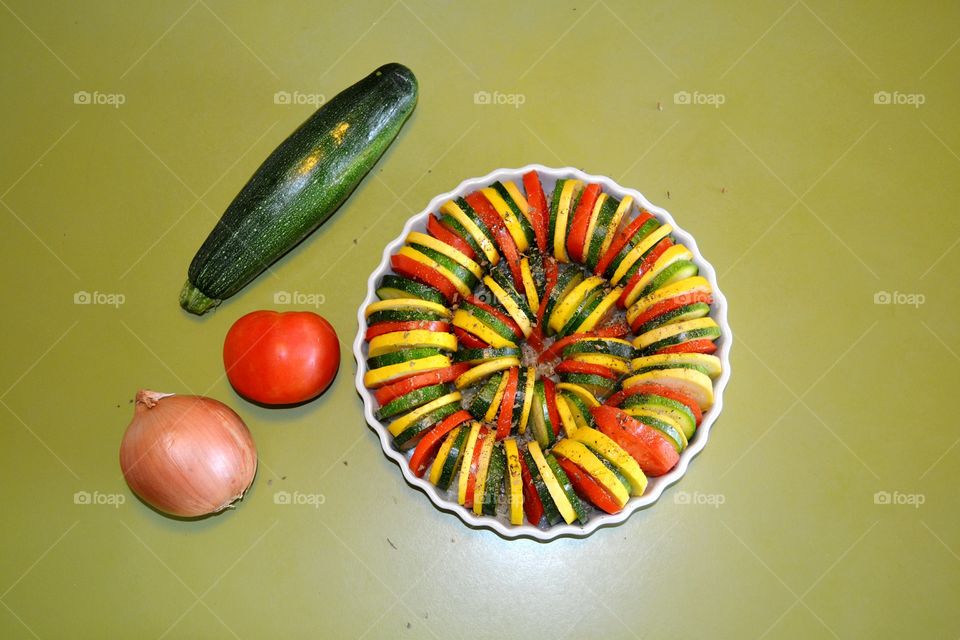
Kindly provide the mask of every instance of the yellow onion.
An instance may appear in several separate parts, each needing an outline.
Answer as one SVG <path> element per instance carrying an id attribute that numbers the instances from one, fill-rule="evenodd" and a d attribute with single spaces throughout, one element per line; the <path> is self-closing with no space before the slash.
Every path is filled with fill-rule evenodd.
<path id="1" fill-rule="evenodd" d="M 120 465 L 128 485 L 141 499 L 158 510 L 175 516 L 194 517 L 222 511 L 241 498 L 253 481 L 257 466 L 256 448 L 248 428 L 234 411 L 220 401 L 200 396 L 178 395 L 142 390 L 137 393 L 134 416 L 125 433 L 120 447 Z"/>

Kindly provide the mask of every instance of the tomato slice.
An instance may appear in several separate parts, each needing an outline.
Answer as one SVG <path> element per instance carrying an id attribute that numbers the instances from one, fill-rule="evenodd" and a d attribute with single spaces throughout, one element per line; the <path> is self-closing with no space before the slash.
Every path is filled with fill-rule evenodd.
<path id="1" fill-rule="evenodd" d="M 674 244 L 670 237 L 665 237 L 654 246 L 643 259 L 637 271 L 632 277 L 621 293 L 617 303 L 621 308 L 625 308 L 627 299 L 643 277 L 652 267 L 656 261 L 668 248 Z"/>
<path id="2" fill-rule="evenodd" d="M 556 455 L 556 460 L 568 477 L 576 493 L 598 508 L 610 514 L 621 512 L 622 508 L 603 486 L 569 459 Z"/>
<path id="3" fill-rule="evenodd" d="M 512 275 L 517 291 L 523 291 L 523 282 L 521 273 L 519 252 L 516 244 L 496 210 L 493 206 L 481 192 L 475 192 L 466 196 L 465 200 L 476 212 L 487 227 L 494 235 L 501 254 L 506 261 Z"/>
<path id="4" fill-rule="evenodd" d="M 517 338 L 523 339 L 523 332 L 512 318 L 480 300 L 473 295 L 465 299 L 470 304 L 483 310 L 489 313 L 508 326 Z"/>
<path id="5" fill-rule="evenodd" d="M 601 185 L 592 182 L 583 191 L 573 216 L 570 228 L 566 240 L 567 252 L 570 258 L 577 262 L 582 262 L 587 230 L 596 200 L 601 191 Z"/>
<path id="6" fill-rule="evenodd" d="M 550 378 L 544 378 L 544 394 L 549 416 L 552 423 L 555 438 L 560 435 L 561 427 L 561 421 L 556 403 L 556 395 L 555 384 Z"/>
<path id="7" fill-rule="evenodd" d="M 469 471 L 465 496 L 464 507 L 470 510 L 473 506 L 474 498 L 480 456 L 483 448 L 484 441 L 489 430 L 485 427 L 481 427 L 478 431 L 476 441 L 473 452 L 469 459 Z"/>
<path id="8" fill-rule="evenodd" d="M 548 219 L 549 211 L 540 179 L 537 171 L 533 170 L 523 175 L 522 179 L 528 203 L 530 207 L 530 217 L 539 250 L 546 255 L 548 251 Z"/>
<path id="9" fill-rule="evenodd" d="M 387 333 L 418 330 L 424 330 L 434 332 L 449 332 L 450 328 L 450 324 L 442 321 L 405 321 L 401 322 L 382 322 L 374 324 L 367 329 L 364 340 L 369 341 L 376 337 Z"/>
<path id="10" fill-rule="evenodd" d="M 622 390 L 620 393 L 624 394 L 621 402 L 632 395 L 645 394 L 657 395 L 677 401 L 687 406 L 693 414 L 697 425 L 701 424 L 702 418 L 702 411 L 695 400 L 681 392 L 664 385 L 654 384 L 644 384 Z"/>
<path id="11" fill-rule="evenodd" d="M 525 458 L 522 454 L 519 459 L 521 468 L 521 475 L 523 486 L 523 496 L 524 494 L 523 506 L 525 514 L 529 522 L 535 526 L 539 524 L 544 514 L 544 509 L 539 495 L 534 484 L 531 474 L 526 462 Z"/>
<path id="12" fill-rule="evenodd" d="M 459 345 L 469 348 L 485 348 L 490 346 L 489 344 L 463 329 L 459 327 L 454 327 L 454 332 L 458 339 Z"/>
<path id="13" fill-rule="evenodd" d="M 590 409 L 599 430 L 615 441 L 635 459 L 645 474 L 649 476 L 657 476 L 662 475 L 674 467 L 679 459 L 679 454 L 665 436 L 655 429 L 644 424 L 630 416 L 620 409 L 606 405 L 602 405 Z"/>
<path id="14" fill-rule="evenodd" d="M 597 337 L 612 338 L 622 338 L 628 334 L 630 330 L 625 321 L 621 319 L 611 324 L 607 325 L 594 330 L 593 332 Z"/>
<path id="15" fill-rule="evenodd" d="M 448 367 L 410 376 L 382 387 L 374 391 L 374 395 L 381 407 L 394 399 L 421 387 L 448 382 L 463 374 L 474 365 L 467 363 L 459 363 Z"/>
<path id="16" fill-rule="evenodd" d="M 610 369 L 601 365 L 573 360 L 565 360 L 555 367 L 555 373 L 565 373 L 584 374 L 597 375 L 611 380 L 615 380 L 619 377 L 617 373 Z"/>
<path id="17" fill-rule="evenodd" d="M 501 440 L 505 438 L 509 435 L 511 430 L 514 404 L 514 400 L 516 396 L 519 377 L 519 367 L 512 367 L 508 373 L 508 377 L 501 403 L 497 420 L 497 426 L 496 439 Z"/>
<path id="18" fill-rule="evenodd" d="M 464 422 L 472 419 L 471 414 L 464 410 L 459 410 L 442 421 L 420 439 L 409 462 L 409 467 L 416 476 L 421 477 L 435 456 L 444 437 L 450 431 Z"/>
<path id="19" fill-rule="evenodd" d="M 458 291 L 452 283 L 439 272 L 405 255 L 397 254 L 391 256 L 391 266 L 397 274 L 410 278 L 438 289 L 448 302 L 454 302 L 458 296 Z"/>
<path id="20" fill-rule="evenodd" d="M 713 354 L 717 349 L 716 344 L 712 341 L 708 339 L 702 339 L 698 340 L 694 340 L 656 350 L 656 354 L 685 353 L 692 353 Z"/>
<path id="21" fill-rule="evenodd" d="M 621 232 L 616 235 L 608 249 L 599 260 L 594 270 L 595 275 L 602 275 L 612 261 L 623 248 L 632 238 L 640 228 L 644 224 L 654 217 L 649 212 L 643 211 L 624 228 Z"/>
<path id="22" fill-rule="evenodd" d="M 457 234 L 445 226 L 432 214 L 428 217 L 427 229 L 430 235 L 460 251 L 471 259 L 475 259 L 476 255 L 470 245 Z"/>
<path id="23" fill-rule="evenodd" d="M 707 292 L 694 292 L 696 293 L 682 294 L 662 301 L 652 306 L 635 318 L 632 326 L 635 331 L 644 324 L 661 315 L 672 311 L 681 307 L 700 302 L 708 304 L 712 304 L 713 299 L 711 293 Z"/>

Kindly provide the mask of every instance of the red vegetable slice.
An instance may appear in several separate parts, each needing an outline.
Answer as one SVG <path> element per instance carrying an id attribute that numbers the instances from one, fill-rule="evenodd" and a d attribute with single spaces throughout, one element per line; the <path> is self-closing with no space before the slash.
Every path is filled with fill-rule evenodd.
<path id="1" fill-rule="evenodd" d="M 626 322 L 621 319 L 612 324 L 593 330 L 593 332 L 597 337 L 612 338 L 621 338 L 625 336 L 629 333 L 629 328 L 626 323 Z"/>
<path id="2" fill-rule="evenodd" d="M 599 260 L 594 270 L 595 275 L 602 275 L 612 261 L 643 225 L 653 217 L 649 212 L 643 211 L 635 218 L 620 232 L 616 235 L 608 249 Z"/>
<path id="3" fill-rule="evenodd" d="M 406 377 L 374 391 L 374 396 L 381 407 L 394 399 L 421 387 L 448 382 L 463 374 L 474 365 L 467 363 L 459 363 L 452 366 Z"/>
<path id="4" fill-rule="evenodd" d="M 557 461 L 568 477 L 576 493 L 598 508 L 610 514 L 619 513 L 622 509 L 604 487 L 572 461 L 560 455 L 555 455 Z"/>
<path id="5" fill-rule="evenodd" d="M 713 354 L 717 349 L 716 344 L 712 341 L 708 339 L 702 339 L 698 340 L 694 340 L 656 350 L 656 354 L 685 353 L 692 353 Z"/>
<path id="6" fill-rule="evenodd" d="M 448 302 L 454 302 L 458 296 L 458 291 L 450 281 L 439 272 L 405 255 L 396 254 L 391 257 L 391 265 L 394 271 L 398 274 L 428 285 L 438 289 Z"/>
<path id="7" fill-rule="evenodd" d="M 679 459 L 679 454 L 665 436 L 655 429 L 644 424 L 617 408 L 605 405 L 590 409 L 599 430 L 615 441 L 635 459 L 645 474 L 649 476 L 657 476 L 662 475 L 674 467 Z"/>
<path id="8" fill-rule="evenodd" d="M 475 192 L 465 197 L 466 202 L 471 206 L 494 236 L 501 254 L 506 261 L 512 275 L 517 291 L 523 291 L 523 283 L 520 265 L 520 258 L 516 244 L 496 210 L 481 192 Z"/>
<path id="9" fill-rule="evenodd" d="M 484 441 L 489 430 L 485 427 L 481 427 L 478 431 L 474 450 L 469 458 L 469 471 L 465 496 L 464 507 L 470 510 L 473 506 L 480 455 L 483 448 Z M 464 464 L 467 463 L 465 459 Z"/>
<path id="10" fill-rule="evenodd" d="M 381 322 L 373 325 L 368 328 L 365 335 L 365 340 L 369 341 L 378 336 L 387 333 L 417 330 L 425 330 L 435 332 L 449 332 L 450 324 L 442 321 L 405 321 L 403 322 Z"/>
<path id="11" fill-rule="evenodd" d="M 485 348 L 490 346 L 489 344 L 460 327 L 454 327 L 454 332 L 458 339 L 459 345 L 469 348 Z"/>
<path id="12" fill-rule="evenodd" d="M 597 375 L 608 379 L 615 380 L 619 377 L 617 373 L 610 369 L 601 365 L 573 360 L 565 360 L 555 367 L 555 373 L 565 373 L 584 374 Z"/>
<path id="13" fill-rule="evenodd" d="M 681 307 L 700 302 L 708 304 L 712 304 L 712 294 L 708 292 L 696 292 L 683 294 L 667 299 L 655 304 L 634 319 L 632 327 L 635 331 L 644 324 L 659 316 L 672 311 Z"/>
<path id="14" fill-rule="evenodd" d="M 521 475 L 523 486 L 523 493 L 524 497 L 523 504 L 524 511 L 529 522 L 536 526 L 543 519 L 544 510 L 542 502 L 534 484 L 531 474 L 526 462 L 525 458 L 522 454 L 520 457 Z"/>
<path id="15" fill-rule="evenodd" d="M 517 338 L 523 339 L 523 332 L 512 318 L 480 300 L 473 295 L 465 299 L 468 303 L 485 311 L 496 317 L 499 320 L 510 328 Z"/>
<path id="16" fill-rule="evenodd" d="M 542 253 L 546 254 L 548 250 L 548 208 L 545 196 L 539 176 L 536 171 L 531 171 L 523 175 L 523 184 L 530 209 L 529 213 L 536 239 L 537 245 Z"/>
<path id="17" fill-rule="evenodd" d="M 556 395 L 555 384 L 550 378 L 543 378 L 544 388 L 544 394 L 549 416 L 553 427 L 554 437 L 559 436 L 561 429 L 561 422 L 556 403 Z"/>
<path id="18" fill-rule="evenodd" d="M 444 437 L 451 430 L 466 421 L 472 419 L 471 414 L 463 409 L 449 416 L 442 421 L 421 438 L 414 451 L 409 462 L 409 467 L 414 474 L 421 478 L 436 454 Z"/>
<path id="19" fill-rule="evenodd" d="M 587 230 L 596 200 L 601 191 L 601 185 L 592 182 L 583 191 L 573 216 L 566 241 L 568 255 L 573 261 L 582 262 Z"/>
<path id="20" fill-rule="evenodd" d="M 671 238 L 668 236 L 659 241 L 648 253 L 644 258 L 639 267 L 637 272 L 632 276 L 628 283 L 624 288 L 618 300 L 617 304 L 622 308 L 626 306 L 626 300 L 646 273 L 650 270 L 656 261 L 668 248 L 674 244 Z"/>
<path id="21" fill-rule="evenodd" d="M 432 214 L 428 217 L 427 229 L 430 235 L 460 251 L 471 259 L 475 259 L 476 255 L 471 246 L 457 234 L 445 226 Z"/>
<path id="22" fill-rule="evenodd" d="M 620 403 L 626 400 L 627 397 L 640 394 L 649 394 L 656 395 L 671 399 L 684 404 L 690 409 L 694 416 L 697 426 L 702 422 L 702 411 L 695 400 L 681 392 L 664 385 L 654 384 L 643 384 L 623 390 L 616 395 L 623 394 Z"/>
<path id="23" fill-rule="evenodd" d="M 508 377 L 501 403 L 497 420 L 497 428 L 496 439 L 501 440 L 505 438 L 509 435 L 511 430 L 514 405 L 514 400 L 517 394 L 517 390 L 519 375 L 519 367 L 512 367 L 508 373 Z"/>

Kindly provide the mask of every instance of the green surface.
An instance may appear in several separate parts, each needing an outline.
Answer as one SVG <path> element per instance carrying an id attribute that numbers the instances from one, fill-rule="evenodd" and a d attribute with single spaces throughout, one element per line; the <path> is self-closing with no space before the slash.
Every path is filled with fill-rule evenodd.
<path id="1" fill-rule="evenodd" d="M 833 3 L 817 1 L 647 5 L 608 0 L 578 4 L 359 3 L 111 2 L 73 6 L 6 0 L 0 9 L 4 127 L 0 131 L 0 251 L 4 256 L 5 312 L 0 373 L 0 494 L 7 509 L 0 542 L 0 638 L 240 637 L 410 638 L 957 637 L 960 632 L 960 522 L 956 514 L 960 448 L 953 417 L 960 336 L 956 283 L 960 277 L 960 159 L 958 9 L 955 3 Z M 708 447 L 657 505 L 587 539 L 538 544 L 469 529 L 406 485 L 363 421 L 350 348 L 367 276 L 410 214 L 467 177 L 530 162 L 576 166 L 634 187 L 670 210 L 718 270 L 736 334 L 732 381 Z M 224 208 L 267 153 L 313 110 L 309 104 L 275 104 L 274 92 L 328 96 L 394 59 L 410 66 L 420 78 L 420 105 L 394 146 L 340 212 L 307 242 L 207 318 L 189 317 L 176 302 L 190 259 Z M 118 445 L 139 388 L 209 394 L 234 406 L 254 431 L 262 462 L 254 488 L 236 510 L 198 523 L 165 519 L 133 498 L 119 474 Z M 318 302 L 344 342 L 341 375 L 326 396 L 304 407 L 269 412 L 240 400 L 223 377 L 220 343 L 232 320 L 256 308 L 300 308 Z M 73 103 L 76 91 L 124 95 L 122 106 Z M 877 91 L 919 94 L 924 104 L 874 104 Z M 79 291 L 124 296 L 122 305 L 73 303 Z M 924 304 L 874 304 L 879 292 L 920 295 Z M 477 104 L 477 91 L 523 95 L 508 104 Z M 77 491 L 89 494 L 121 505 L 74 503 Z M 684 90 L 695 100 L 724 104 L 678 104 L 673 97 Z M 876 492 L 916 504 L 875 504 Z M 283 291 L 308 304 L 282 306 Z"/>

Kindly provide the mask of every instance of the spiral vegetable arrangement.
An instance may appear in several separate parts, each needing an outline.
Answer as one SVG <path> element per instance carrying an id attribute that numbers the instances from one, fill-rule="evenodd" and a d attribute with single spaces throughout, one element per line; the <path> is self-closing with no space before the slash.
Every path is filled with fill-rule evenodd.
<path id="1" fill-rule="evenodd" d="M 548 202 L 537 171 L 523 174 L 523 191 L 513 182 L 498 182 L 445 203 L 428 219 L 426 233 L 412 231 L 389 261 L 393 272 L 383 276 L 377 289 L 378 300 L 365 307 L 367 358 L 362 380 L 380 406 L 375 417 L 386 425 L 398 450 L 410 451 L 409 468 L 475 514 L 548 528 L 560 522 L 586 524 L 592 512 L 619 513 L 631 497 L 644 495 L 648 477 L 663 475 L 675 466 L 714 401 L 713 387 L 722 367 L 714 353 L 721 329 L 712 317 L 712 286 L 700 275 L 690 250 L 671 236 L 673 229 L 626 197 L 619 201 L 596 184 L 574 179 L 558 179 Z"/>

